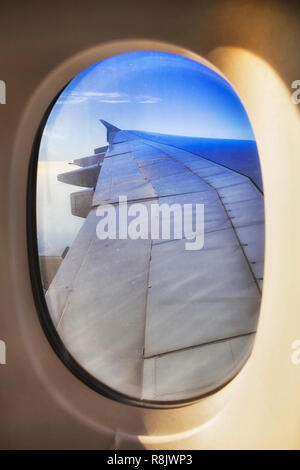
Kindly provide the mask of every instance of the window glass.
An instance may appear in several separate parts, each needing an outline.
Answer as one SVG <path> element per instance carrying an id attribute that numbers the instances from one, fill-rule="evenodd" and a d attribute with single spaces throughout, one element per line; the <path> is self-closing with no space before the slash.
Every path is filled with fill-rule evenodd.
<path id="1" fill-rule="evenodd" d="M 205 65 L 175 54 L 146 51 L 123 54 L 106 59 L 83 71 L 66 86 L 51 109 L 42 132 L 37 159 L 36 221 L 39 266 L 46 308 L 40 314 L 48 329 L 50 339 L 57 352 L 72 371 L 98 391 L 114 397 L 143 403 L 174 404 L 196 399 L 223 386 L 237 374 L 251 353 L 260 308 L 264 258 L 264 203 L 260 165 L 255 140 L 247 114 L 231 85 L 222 77 Z"/>

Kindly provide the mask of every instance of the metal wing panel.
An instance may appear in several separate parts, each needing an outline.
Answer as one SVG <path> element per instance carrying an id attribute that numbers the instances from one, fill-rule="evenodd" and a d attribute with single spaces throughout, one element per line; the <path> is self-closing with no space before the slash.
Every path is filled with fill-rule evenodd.
<path id="1" fill-rule="evenodd" d="M 174 147 L 142 138 L 106 123 L 109 145 L 104 156 L 89 215 L 48 290 L 46 298 L 53 321 L 67 347 L 81 365 L 99 380 L 122 392 L 139 398 L 171 400 L 206 393 L 228 381 L 238 370 L 249 354 L 258 317 L 263 263 L 263 197 L 249 179 L 197 155 Z M 123 194 L 132 202 L 148 200 L 147 207 L 157 202 L 171 204 L 203 203 L 205 212 L 205 236 L 203 249 L 198 251 L 185 251 L 186 240 L 98 240 L 96 233 L 97 222 L 96 207 L 112 202 L 119 213 L 118 200 Z"/>
<path id="2" fill-rule="evenodd" d="M 131 152 L 105 159 L 102 165 L 101 174 L 96 187 L 93 201 L 93 205 L 118 202 L 120 196 L 126 196 L 128 201 L 156 197 L 156 193 L 153 188 L 141 173 L 133 157 Z"/>

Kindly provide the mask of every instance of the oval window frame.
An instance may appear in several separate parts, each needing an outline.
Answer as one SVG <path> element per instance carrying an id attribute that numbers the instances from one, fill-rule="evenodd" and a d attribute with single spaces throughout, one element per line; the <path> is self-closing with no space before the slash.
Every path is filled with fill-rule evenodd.
<path id="1" fill-rule="evenodd" d="M 87 370 L 83 368 L 69 352 L 57 332 L 52 321 L 46 302 L 42 282 L 39 261 L 37 235 L 36 201 L 37 187 L 37 167 L 39 154 L 40 144 L 46 123 L 53 108 L 63 91 L 76 75 L 80 73 L 80 70 L 72 79 L 68 81 L 52 100 L 45 112 L 36 132 L 31 152 L 27 180 L 26 215 L 27 246 L 30 275 L 34 300 L 40 323 L 49 343 L 56 354 L 69 371 L 91 389 L 103 396 L 116 401 L 122 404 L 144 408 L 155 409 L 174 409 L 188 406 L 197 403 L 201 400 L 211 396 L 223 389 L 237 377 L 249 359 L 249 356 L 245 362 L 237 372 L 227 381 L 218 387 L 209 392 L 190 398 L 178 400 L 166 401 L 143 399 L 138 399 L 113 389 L 90 374 Z M 178 51 L 177 46 L 173 46 L 175 51 L 168 51 L 196 61 L 204 64 L 213 70 L 226 80 L 238 95 L 234 87 L 220 71 L 205 59 L 194 54 L 186 55 Z M 130 49 L 127 52 L 135 52 L 141 49 Z M 163 48 L 156 51 L 164 52 Z M 254 347 L 254 344 L 252 345 L 251 353 Z M 119 55 L 116 51 L 114 55 Z M 242 102 L 246 114 L 247 112 Z M 202 63 L 199 59 L 203 59 Z M 118 52 L 121 54 L 125 52 Z"/>

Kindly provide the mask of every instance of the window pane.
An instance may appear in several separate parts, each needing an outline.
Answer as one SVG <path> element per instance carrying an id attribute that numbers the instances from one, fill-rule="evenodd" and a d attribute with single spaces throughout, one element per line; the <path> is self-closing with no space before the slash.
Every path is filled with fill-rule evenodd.
<path id="1" fill-rule="evenodd" d="M 107 393 L 111 390 L 136 400 L 170 403 L 193 399 L 217 389 L 233 378 L 248 358 L 252 348 L 260 307 L 264 258 L 264 206 L 261 173 L 255 140 L 247 114 L 231 85 L 207 66 L 174 54 L 148 51 L 123 54 L 107 59 L 85 70 L 73 79 L 60 95 L 52 109 L 43 131 L 39 149 L 37 175 L 37 235 L 41 277 L 48 311 L 42 313 L 46 322 L 50 317 L 53 337 L 58 336 L 64 346 L 56 346 L 58 353 L 65 358 L 64 347 L 70 355 L 65 360 L 72 371 L 86 377 L 95 389 Z"/>

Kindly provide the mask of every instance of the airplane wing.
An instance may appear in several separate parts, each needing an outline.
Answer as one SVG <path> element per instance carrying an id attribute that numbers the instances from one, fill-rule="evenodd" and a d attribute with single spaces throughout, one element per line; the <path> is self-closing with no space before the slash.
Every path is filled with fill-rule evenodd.
<path id="1" fill-rule="evenodd" d="M 101 382 L 127 395 L 146 400 L 173 401 L 205 394 L 225 384 L 238 372 L 250 354 L 257 324 L 261 295 L 264 252 L 264 203 L 262 194 L 249 178 L 208 159 L 172 145 L 159 142 L 133 131 L 123 131 L 102 120 L 107 129 L 108 147 L 97 148 L 93 155 L 73 161 L 80 168 L 58 176 L 60 181 L 87 188 L 71 195 L 72 214 L 87 218 L 63 261 L 46 294 L 46 300 L 52 320 L 67 349 L 80 365 Z M 182 205 L 196 202 L 204 205 L 204 247 L 200 250 L 190 251 L 185 249 L 186 239 L 159 240 L 143 239 L 114 239 L 100 240 L 96 234 L 98 220 L 97 209 L 108 204 L 114 205 L 117 216 L 120 210 L 119 195 L 126 195 L 128 208 L 141 201 L 149 208 L 153 203 Z"/>

